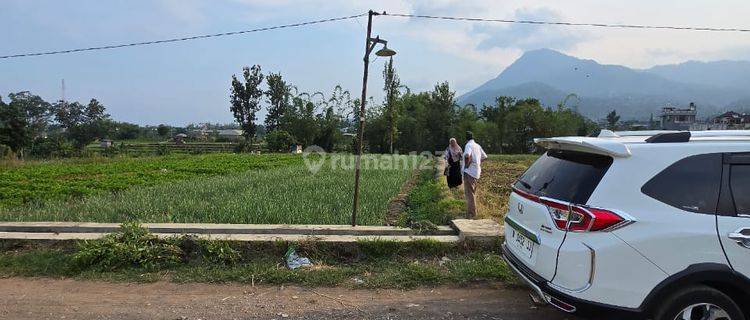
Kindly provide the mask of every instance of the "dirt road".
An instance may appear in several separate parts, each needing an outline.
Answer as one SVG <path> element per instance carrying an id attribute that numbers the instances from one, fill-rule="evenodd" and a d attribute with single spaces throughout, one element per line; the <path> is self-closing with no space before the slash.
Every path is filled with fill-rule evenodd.
<path id="1" fill-rule="evenodd" d="M 177 284 L 165 282 L 142 284 L 23 278 L 0 279 L 0 319 L 291 319 L 542 319 L 549 320 L 566 319 L 565 315 L 546 307 L 537 308 L 530 303 L 526 291 L 491 285 L 464 287 L 447 287 L 425 288 L 405 291 L 397 290 L 355 290 L 344 288 L 317 288 L 258 286 L 235 284 Z"/>

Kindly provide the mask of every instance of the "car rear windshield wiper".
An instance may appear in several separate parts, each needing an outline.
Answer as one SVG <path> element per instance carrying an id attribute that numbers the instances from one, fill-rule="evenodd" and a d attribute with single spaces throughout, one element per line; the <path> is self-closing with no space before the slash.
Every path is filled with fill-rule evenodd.
<path id="1" fill-rule="evenodd" d="M 532 187 L 530 184 L 520 179 L 518 179 L 517 182 L 521 184 L 527 189 L 530 191 L 531 191 Z"/>

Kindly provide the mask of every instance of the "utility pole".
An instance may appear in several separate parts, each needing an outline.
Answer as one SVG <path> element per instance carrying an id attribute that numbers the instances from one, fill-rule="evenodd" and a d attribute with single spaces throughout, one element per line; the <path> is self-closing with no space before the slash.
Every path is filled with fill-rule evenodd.
<path id="1" fill-rule="evenodd" d="M 369 55 L 378 43 L 385 45 L 382 49 L 376 52 L 376 56 L 389 57 L 395 55 L 396 52 L 387 48 L 387 41 L 383 40 L 378 37 L 374 38 L 371 37 L 372 25 L 372 20 L 373 16 L 382 14 L 370 10 L 368 13 L 368 19 L 364 59 L 363 57 L 364 67 L 362 89 L 360 104 L 359 121 L 357 145 L 357 154 L 355 170 L 355 184 L 351 225 L 356 226 L 359 197 L 361 158 L 363 151 L 363 137 L 365 121 L 365 114 L 366 94 L 369 64 Z"/>

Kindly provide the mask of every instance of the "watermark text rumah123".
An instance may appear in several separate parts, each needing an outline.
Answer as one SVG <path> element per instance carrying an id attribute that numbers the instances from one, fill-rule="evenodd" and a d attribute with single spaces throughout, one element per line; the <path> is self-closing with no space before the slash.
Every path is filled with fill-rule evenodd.
<path id="1" fill-rule="evenodd" d="M 361 159 L 360 168 L 364 170 L 405 170 L 426 169 L 434 158 L 442 153 L 442 151 L 433 153 L 425 151 L 420 153 L 415 152 L 411 152 L 407 154 L 368 154 L 362 155 Z M 307 170 L 314 174 L 325 168 L 329 168 L 333 170 L 354 170 L 356 167 L 356 155 L 343 153 L 329 153 L 315 144 L 304 149 L 302 156 Z"/>

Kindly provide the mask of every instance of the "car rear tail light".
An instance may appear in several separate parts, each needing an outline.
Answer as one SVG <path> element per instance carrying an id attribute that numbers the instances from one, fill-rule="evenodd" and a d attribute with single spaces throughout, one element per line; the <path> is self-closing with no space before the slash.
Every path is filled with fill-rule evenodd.
<path id="1" fill-rule="evenodd" d="M 548 198 L 544 198 L 539 201 L 543 204 L 546 205 L 550 215 L 554 222 L 557 228 L 561 230 L 565 230 L 569 219 L 570 213 L 570 205 L 566 203 L 560 202 Z"/>
<path id="2" fill-rule="evenodd" d="M 571 205 L 571 210 L 568 223 L 566 230 L 576 232 L 600 231 L 608 229 L 612 230 L 620 226 L 622 226 L 628 221 L 614 212 L 604 209 L 587 207 L 578 205 Z"/>
<path id="3" fill-rule="evenodd" d="M 609 210 L 578 205 L 545 197 L 541 197 L 519 189 L 512 186 L 513 192 L 529 200 L 540 203 L 545 205 L 552 219 L 559 230 L 577 232 L 604 231 L 610 231 L 624 226 L 631 222 L 631 221 Z"/>

